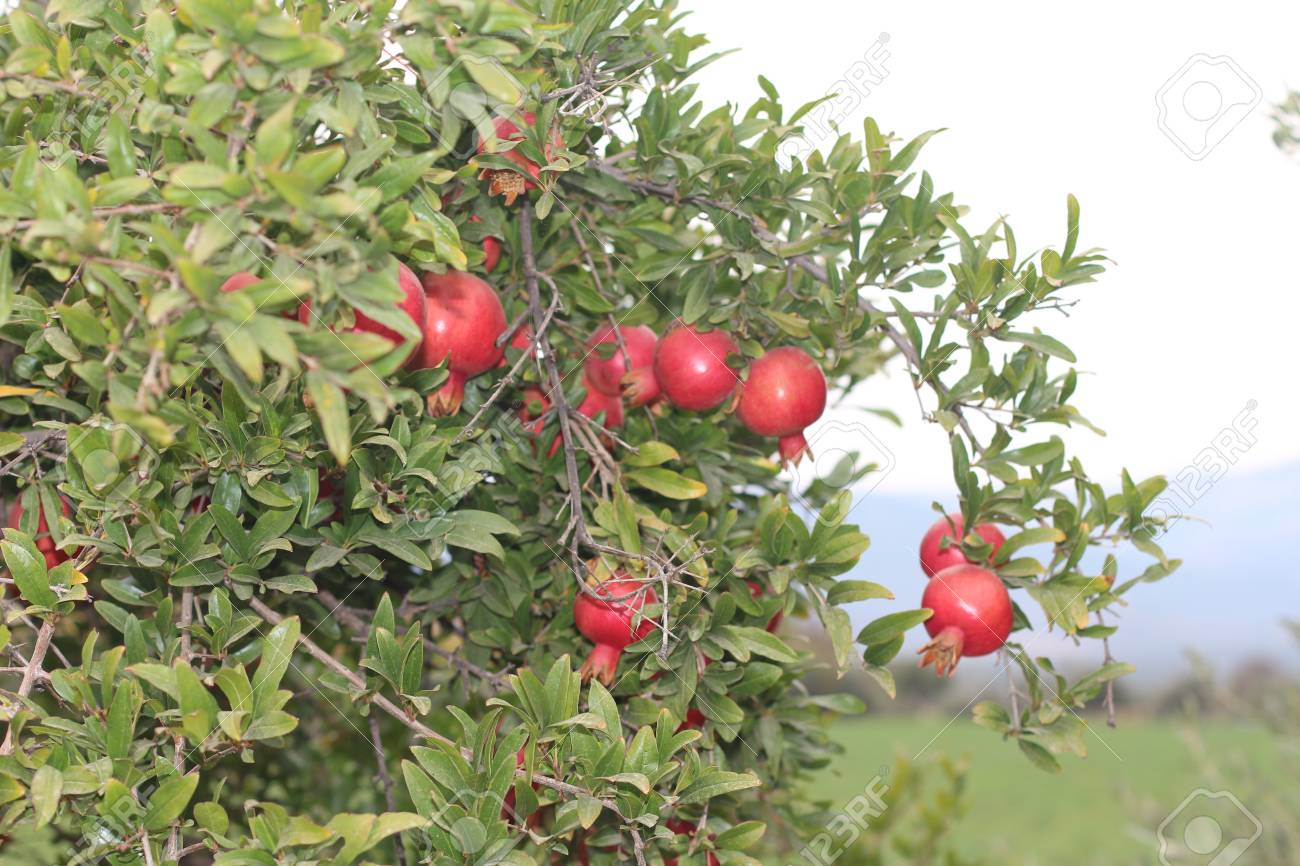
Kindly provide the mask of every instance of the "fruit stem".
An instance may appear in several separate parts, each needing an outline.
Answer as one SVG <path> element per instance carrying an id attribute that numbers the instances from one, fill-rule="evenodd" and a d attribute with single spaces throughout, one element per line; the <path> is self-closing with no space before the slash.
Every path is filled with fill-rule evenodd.
<path id="1" fill-rule="evenodd" d="M 621 648 L 606 644 L 596 644 L 594 648 L 580 670 L 581 677 L 584 682 L 594 677 L 607 686 L 613 683 L 617 668 L 622 652 Z"/>
<path id="2" fill-rule="evenodd" d="M 943 630 L 917 652 L 923 656 L 918 667 L 923 668 L 933 662 L 937 677 L 952 676 L 961 657 L 964 640 L 962 631 L 952 625 Z"/>
<path id="3" fill-rule="evenodd" d="M 427 399 L 429 414 L 435 417 L 454 415 L 459 412 L 464 396 L 464 391 L 467 378 L 464 373 L 450 371 L 448 380 L 437 390 L 429 395 Z"/>
<path id="4" fill-rule="evenodd" d="M 812 459 L 813 455 L 804 436 L 802 431 L 792 435 L 781 437 L 778 442 L 782 465 L 786 467 L 798 465 L 806 457 Z"/>

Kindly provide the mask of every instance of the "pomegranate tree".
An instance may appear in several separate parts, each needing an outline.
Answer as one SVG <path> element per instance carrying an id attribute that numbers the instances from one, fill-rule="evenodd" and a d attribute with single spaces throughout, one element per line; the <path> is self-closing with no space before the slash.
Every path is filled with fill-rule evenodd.
<path id="1" fill-rule="evenodd" d="M 1046 309 L 1075 299 L 1108 263 L 1084 245 L 1077 201 L 1067 203 L 1066 243 L 1027 253 L 1005 222 L 977 226 L 968 214 L 990 211 L 925 171 L 925 134 L 907 142 L 872 117 L 801 159 L 808 114 L 781 103 L 770 81 L 753 105 L 711 106 L 695 86 L 704 40 L 672 2 L 246 3 L 10 2 L 0 14 L 0 495 L 25 502 L 34 545 L 11 527 L 0 540 L 7 631 L 0 638 L 0 853 L 35 844 L 34 862 L 64 862 L 73 854 L 140 864 L 463 864 L 466 858 L 536 864 L 778 864 L 825 833 L 814 778 L 835 756 L 829 725 L 856 705 L 848 695 L 809 694 L 814 682 L 894 685 L 891 666 L 926 616 L 936 631 L 926 655 L 947 674 L 958 659 L 1006 641 L 1027 684 L 979 719 L 1045 766 L 1078 741 L 1074 708 L 1103 697 L 1127 634 L 1110 612 L 1172 570 L 1144 516 L 1163 482 L 1124 476 L 1122 491 L 1104 491 L 1055 430 L 1082 416 L 1101 377 L 1079 377 Z M 1017 556 L 989 577 L 985 535 L 954 527 L 939 553 L 981 560 L 936 573 L 924 609 L 893 608 L 890 593 L 856 574 L 882 572 L 866 536 L 883 500 L 854 501 L 880 474 L 847 491 L 782 472 L 757 449 L 798 460 L 828 398 L 841 399 L 848 425 L 859 406 L 905 406 L 906 436 L 932 426 L 935 461 L 951 461 L 954 499 L 972 523 L 995 516 Z M 924 851 L 935 863 L 961 860 L 938 833 L 951 823 L 952 791 L 930 803 L 931 775 L 836 860 L 871 863 L 881 852 Z M 1099 668 L 1069 678 L 1005 628 L 1008 590 L 1015 622 L 1065 631 Z M 97 576 L 90 586 L 65 580 L 75 547 Z M 1102 557 L 1132 538 L 1153 561 Z M 527 820 L 501 813 L 509 789 Z M 307 327 L 290 297 L 313 299 Z"/>

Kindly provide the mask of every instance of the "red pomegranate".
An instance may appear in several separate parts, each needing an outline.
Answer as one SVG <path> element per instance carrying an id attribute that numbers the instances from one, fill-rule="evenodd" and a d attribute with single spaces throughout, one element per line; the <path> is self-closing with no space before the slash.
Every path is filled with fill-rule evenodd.
<path id="1" fill-rule="evenodd" d="M 584 369 L 583 380 L 586 391 L 584 399 L 578 408 L 579 412 L 589 418 L 594 419 L 603 412 L 604 416 L 603 425 L 610 430 L 622 427 L 625 419 L 623 403 L 618 395 L 610 396 L 594 386 Z"/>
<path id="2" fill-rule="evenodd" d="M 502 248 L 500 239 L 494 236 L 488 235 L 482 240 L 482 248 L 484 255 L 484 269 L 486 273 L 492 273 L 499 262 L 501 256 Z M 470 215 L 469 223 L 481 223 L 481 218 L 477 215 Z"/>
<path id="3" fill-rule="evenodd" d="M 597 597 L 580 592 L 575 599 L 573 612 L 575 625 L 580 633 L 596 645 L 580 670 L 584 681 L 594 676 L 606 685 L 612 684 L 621 654 L 625 647 L 644 638 L 654 630 L 656 623 L 643 619 L 634 631 L 632 625 L 635 614 L 645 605 L 656 603 L 657 599 L 653 589 L 630 578 L 626 573 L 620 572 L 612 579 L 599 585 L 594 591 Z"/>
<path id="4" fill-rule="evenodd" d="M 720 405 L 733 393 L 740 380 L 736 374 L 726 363 L 728 356 L 739 352 L 737 345 L 726 333 L 720 330 L 701 332 L 690 326 L 682 326 L 668 333 L 658 343 L 653 370 L 656 379 L 664 395 L 677 407 L 691 411 L 707 411 Z"/>
<path id="5" fill-rule="evenodd" d="M 826 405 L 827 389 L 825 377 L 819 365 L 803 350 L 793 347 L 781 347 L 767 352 L 751 365 L 748 377 L 742 387 L 738 410 L 739 417 L 748 429 L 761 436 L 779 437 L 779 450 L 783 466 L 799 463 L 805 455 L 811 456 L 803 431 L 820 417 Z"/>
<path id="6" fill-rule="evenodd" d="M 50 534 L 50 529 L 42 507 L 41 507 L 33 540 L 36 547 L 44 557 L 47 568 L 51 569 L 79 554 L 80 548 L 67 552 L 58 549 L 55 540 Z M 24 512 L 20 496 L 14 500 L 9 510 L 7 526 L 13 528 L 19 528 Z M 65 517 L 71 517 L 71 509 L 68 501 L 60 496 L 60 509 Z"/>
<path id="7" fill-rule="evenodd" d="M 623 396 L 633 408 L 651 403 L 660 396 L 660 387 L 654 373 L 654 359 L 658 337 L 649 326 L 618 327 L 617 336 L 614 328 L 605 324 L 587 342 L 587 355 L 584 365 L 586 377 L 591 386 L 609 396 Z M 628 354 L 625 361 L 623 350 L 617 349 L 606 359 L 597 347 L 603 344 L 617 344 L 620 336 Z"/>
<path id="8" fill-rule="evenodd" d="M 665 822 L 665 827 L 673 833 L 693 838 L 697 831 L 698 825 L 684 820 L 675 818 Z M 713 852 L 709 851 L 707 855 L 707 866 L 720 866 L 720 861 Z M 673 857 L 664 857 L 664 866 L 676 866 L 679 858 Z"/>
<path id="9" fill-rule="evenodd" d="M 931 578 L 922 597 L 921 606 L 932 611 L 933 615 L 925 623 L 926 630 L 933 639 L 920 650 L 922 667 L 934 663 L 938 676 L 951 675 L 962 657 L 987 655 L 1002 647 L 1011 630 L 1013 617 L 1010 596 L 1000 579 L 991 571 L 972 564 L 960 564 L 940 571 Z"/>
<path id="10" fill-rule="evenodd" d="M 435 416 L 454 414 L 459 411 L 466 381 L 497 366 L 504 353 L 495 343 L 507 326 L 504 310 L 495 290 L 480 278 L 463 272 L 450 271 L 444 274 L 425 273 L 422 279 L 428 304 L 423 346 L 417 366 L 421 368 L 432 368 L 448 358 L 450 375 L 444 386 L 427 398 L 430 411 Z"/>
<path id="11" fill-rule="evenodd" d="M 933 524 L 924 535 L 920 547 L 920 564 L 925 574 L 932 577 L 938 572 L 952 566 L 969 562 L 961 547 L 961 540 L 964 536 L 963 519 L 961 513 L 951 513 Z M 1005 540 L 1004 534 L 995 526 L 987 523 L 975 525 L 974 532 L 993 548 L 987 561 L 991 561 Z"/>
<path id="12" fill-rule="evenodd" d="M 489 180 L 489 195 L 502 195 L 507 206 L 513 205 L 516 198 L 527 190 L 537 188 L 534 182 L 540 178 L 540 167 L 526 156 L 516 147 L 500 155 L 520 168 L 524 174 L 507 169 L 484 168 L 479 178 Z M 502 116 L 493 120 L 495 138 L 504 142 L 518 142 L 525 140 L 525 135 L 514 120 Z M 550 140 L 544 151 L 544 156 L 549 160 L 554 149 L 563 148 L 563 141 L 557 129 L 553 129 Z M 518 116 L 526 126 L 534 125 L 536 118 L 532 112 L 524 111 Z M 479 140 L 476 153 L 483 154 L 488 152 L 488 140 Z"/>
<path id="13" fill-rule="evenodd" d="M 771 617 L 765 629 L 770 633 L 775 633 L 783 619 L 784 614 L 784 610 L 779 610 Z M 752 598 L 756 600 L 765 594 L 764 588 L 758 582 L 751 580 L 746 580 L 746 583 L 750 590 Z"/>
<path id="14" fill-rule="evenodd" d="M 260 281 L 260 278 L 250 272 L 245 271 L 241 271 L 233 274 L 223 282 L 220 288 L 220 292 L 231 292 L 240 290 Z"/>
<path id="15" fill-rule="evenodd" d="M 419 279 L 409 267 L 398 262 L 398 284 L 403 292 L 403 299 L 396 304 L 398 308 L 408 315 L 423 331 L 426 318 L 426 300 L 424 291 Z M 407 366 L 415 367 L 423 339 L 410 340 L 391 328 L 374 320 L 358 309 L 354 309 L 354 332 L 376 334 L 397 345 L 406 344 Z M 312 318 L 312 306 L 309 300 L 299 305 L 297 316 L 302 325 L 309 324 Z"/>

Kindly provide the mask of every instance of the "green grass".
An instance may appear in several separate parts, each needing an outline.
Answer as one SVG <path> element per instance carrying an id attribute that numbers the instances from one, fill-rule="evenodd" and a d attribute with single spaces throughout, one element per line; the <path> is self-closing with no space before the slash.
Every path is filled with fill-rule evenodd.
<path id="1" fill-rule="evenodd" d="M 947 717 L 887 717 L 839 724 L 833 734 L 847 752 L 825 771 L 816 793 L 841 803 L 860 791 L 864 782 L 899 755 L 910 759 L 923 751 L 923 757 L 941 754 L 968 758 L 967 811 L 952 828 L 952 838 L 962 852 L 1020 866 L 1076 866 L 1157 863 L 1154 832 L 1161 819 L 1196 788 L 1231 788 L 1232 779 L 1214 779 L 1199 766 L 1184 737 L 1186 725 L 1164 720 L 1132 720 L 1111 731 L 1101 720 L 1089 720 L 1088 758 L 1061 757 L 1065 772 L 1055 776 L 1033 767 L 1014 745 L 963 717 L 946 727 Z M 1198 727 L 1207 749 L 1248 755 L 1257 766 L 1267 766 L 1276 748 L 1268 733 L 1256 728 L 1217 722 Z M 1297 780 L 1277 780 L 1293 790 Z"/>

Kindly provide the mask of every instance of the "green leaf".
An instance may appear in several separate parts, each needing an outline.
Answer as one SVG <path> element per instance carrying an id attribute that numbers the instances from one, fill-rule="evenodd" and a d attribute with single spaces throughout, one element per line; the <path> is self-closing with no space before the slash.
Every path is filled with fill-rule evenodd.
<path id="1" fill-rule="evenodd" d="M 59 770 L 49 764 L 40 767 L 33 776 L 30 790 L 35 826 L 38 829 L 49 824 L 57 812 L 63 789 L 63 777 Z"/>
<path id="2" fill-rule="evenodd" d="M 258 165 L 263 168 L 279 168 L 293 147 L 293 117 L 296 106 L 296 99 L 289 99 L 276 111 L 263 121 L 253 139 L 253 151 Z"/>
<path id="3" fill-rule="evenodd" d="M 638 486 L 649 489 L 663 496 L 677 500 L 687 500 L 699 498 L 708 493 L 708 486 L 702 482 L 690 479 L 674 471 L 659 467 L 631 469 L 624 474 L 625 479 Z"/>
<path id="4" fill-rule="evenodd" d="M 1072 363 L 1077 361 L 1075 354 L 1060 341 L 1053 337 L 1036 331 L 1035 333 L 1007 332 L 998 332 L 997 338 L 1005 341 L 1020 343 L 1036 350 Z"/>
<path id="5" fill-rule="evenodd" d="M 1020 737 L 1017 741 L 1022 752 L 1036 767 L 1052 774 L 1060 774 L 1063 770 L 1060 764 L 1048 750 L 1039 744 L 1024 737 Z"/>
<path id="6" fill-rule="evenodd" d="M 876 599 L 894 599 L 893 593 L 884 586 L 866 580 L 840 580 L 827 592 L 827 601 L 834 606 L 853 602 Z"/>
<path id="7" fill-rule="evenodd" d="M 868 646 L 872 646 L 894 640 L 912 628 L 928 620 L 934 613 L 928 609 L 918 609 L 887 614 L 871 622 L 860 631 L 857 637 L 858 642 Z"/>
<path id="8" fill-rule="evenodd" d="M 308 392 L 311 396 L 328 446 L 339 466 L 346 466 L 351 453 L 351 433 L 345 397 L 342 389 L 326 378 L 325 374 L 317 370 L 307 372 Z"/>
<path id="9" fill-rule="evenodd" d="M 21 596 L 31 604 L 52 609 L 58 602 L 58 596 L 50 589 L 46 565 L 43 557 L 39 557 L 23 535 L 24 544 L 7 539 L 0 543 L 0 547 L 6 566 L 16 583 Z M 6 531 L 7 536 L 13 535 L 13 531 Z"/>
<path id="10" fill-rule="evenodd" d="M 252 679 L 253 715 L 258 715 L 273 702 L 281 680 L 289 664 L 300 633 L 300 625 L 297 617 L 288 617 L 275 626 L 263 640 L 260 661 Z"/>
<path id="11" fill-rule="evenodd" d="M 678 801 L 683 805 L 701 803 L 726 794 L 758 787 L 762 784 L 754 774 L 711 770 L 704 772 L 701 776 L 682 791 Z"/>
<path id="12" fill-rule="evenodd" d="M 149 799 L 148 807 L 142 823 L 147 830 L 162 830 L 180 817 L 194 794 L 200 779 L 198 771 L 182 776 L 174 777 L 162 783 Z"/>

